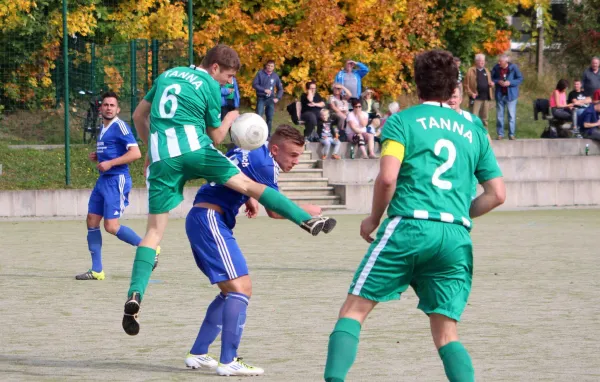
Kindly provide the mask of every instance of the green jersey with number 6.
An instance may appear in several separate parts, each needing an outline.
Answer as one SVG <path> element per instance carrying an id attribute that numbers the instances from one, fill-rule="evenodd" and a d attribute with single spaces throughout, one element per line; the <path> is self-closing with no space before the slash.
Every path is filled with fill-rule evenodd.
<path id="1" fill-rule="evenodd" d="M 397 141 L 404 146 L 404 154 L 395 192 L 387 211 L 390 217 L 400 216 L 409 218 L 433 220 L 464 225 L 469 230 L 472 224 L 469 214 L 471 202 L 474 175 L 480 183 L 502 176 L 499 166 L 490 145 L 485 131 L 446 105 L 438 102 L 426 102 L 395 114 L 388 119 L 382 132 L 382 144 L 387 140 Z"/>
<path id="2" fill-rule="evenodd" d="M 220 127 L 220 84 L 210 76 L 205 69 L 193 67 L 176 67 L 161 74 L 156 80 L 152 88 L 144 99 L 151 103 L 150 122 L 149 154 L 151 163 L 167 158 L 173 158 L 189 152 L 198 150 L 204 146 L 212 144 L 212 140 L 206 134 L 207 127 Z"/>

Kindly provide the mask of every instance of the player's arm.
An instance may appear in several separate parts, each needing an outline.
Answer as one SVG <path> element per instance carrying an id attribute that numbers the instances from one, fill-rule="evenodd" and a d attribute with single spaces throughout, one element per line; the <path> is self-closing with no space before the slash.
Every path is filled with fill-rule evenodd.
<path id="1" fill-rule="evenodd" d="M 133 116 L 133 122 L 139 137 L 145 145 L 148 145 L 148 139 L 150 128 L 150 122 L 149 118 L 151 109 L 151 103 L 144 99 L 138 104 L 135 110 Z"/>
<path id="2" fill-rule="evenodd" d="M 380 162 L 380 171 L 375 181 L 371 217 L 375 221 L 379 222 L 390 202 L 395 191 L 398 176 L 404 156 L 404 146 L 399 142 L 387 139 L 384 143 L 382 149 L 382 156 Z"/>
<path id="3" fill-rule="evenodd" d="M 133 145 L 128 147 L 128 151 L 123 155 L 117 158 L 113 159 L 109 161 L 112 167 L 120 165 L 132 163 L 134 161 L 141 158 L 141 151 L 137 145 Z"/>
<path id="4" fill-rule="evenodd" d="M 218 144 L 222 143 L 235 119 L 239 116 L 239 111 L 233 110 L 227 113 L 227 114 L 221 123 L 219 127 L 210 127 L 206 130 L 208 135 L 214 143 L 218 145 Z"/>
<path id="5" fill-rule="evenodd" d="M 485 214 L 504 203 L 506 197 L 506 193 L 504 181 L 502 177 L 497 177 L 481 183 L 484 190 L 482 194 L 472 201 L 469 213 L 471 218 L 475 218 Z"/>

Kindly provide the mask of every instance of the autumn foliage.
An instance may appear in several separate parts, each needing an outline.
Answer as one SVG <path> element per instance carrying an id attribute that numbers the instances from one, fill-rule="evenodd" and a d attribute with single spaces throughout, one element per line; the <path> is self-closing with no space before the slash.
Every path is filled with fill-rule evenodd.
<path id="1" fill-rule="evenodd" d="M 243 65 L 238 77 L 243 97 L 252 98 L 254 94 L 251 85 L 251 80 L 267 59 L 274 59 L 288 94 L 299 95 L 305 82 L 314 78 L 323 91 L 329 88 L 335 75 L 341 69 L 345 59 L 353 59 L 369 65 L 370 71 L 363 83 L 390 97 L 412 92 L 412 64 L 416 53 L 432 48 L 443 47 L 467 60 L 475 53 L 482 51 L 490 55 L 500 54 L 509 47 L 510 33 L 505 18 L 516 11 L 517 6 L 528 7 L 535 5 L 535 0 L 491 0 L 483 7 L 476 0 L 416 0 L 195 0 L 193 44 L 197 59 L 216 43 L 225 43 L 235 48 L 240 55 Z M 24 104 L 47 104 L 55 89 L 51 73 L 60 57 L 62 40 L 62 20 L 60 3 L 43 0 L 13 0 L 0 4 L 0 43 L 6 47 L 0 49 L 0 60 L 10 63 L 0 68 L 3 81 L 0 85 L 0 101 L 12 100 Z M 70 36 L 99 44 L 125 43 L 132 39 L 160 39 L 165 40 L 188 39 L 186 2 L 170 0 L 75 0 L 69 2 L 68 28 Z M 103 69 L 107 76 L 118 78 L 123 76 L 114 66 Z"/>

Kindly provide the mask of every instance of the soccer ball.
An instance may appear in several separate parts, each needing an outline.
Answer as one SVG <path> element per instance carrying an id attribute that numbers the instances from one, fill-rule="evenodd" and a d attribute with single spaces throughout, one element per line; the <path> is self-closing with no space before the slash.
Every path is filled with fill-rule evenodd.
<path id="1" fill-rule="evenodd" d="M 253 150 L 262 146 L 266 141 L 268 137 L 268 128 L 266 123 L 262 117 L 254 113 L 243 113 L 233 123 L 231 127 L 231 136 L 234 144 L 244 150 Z"/>

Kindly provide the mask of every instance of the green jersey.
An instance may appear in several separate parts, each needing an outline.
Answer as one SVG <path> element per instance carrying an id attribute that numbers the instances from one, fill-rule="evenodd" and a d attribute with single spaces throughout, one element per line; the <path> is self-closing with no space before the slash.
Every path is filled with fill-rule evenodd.
<path id="1" fill-rule="evenodd" d="M 204 69 L 191 67 L 176 67 L 161 74 L 156 80 L 148 94 L 143 98 L 147 101 L 151 102 L 149 150 L 151 163 L 167 158 L 173 158 L 189 152 L 195 151 L 206 145 L 210 145 L 212 141 L 206 134 L 207 127 L 215 128 L 220 126 L 221 97 L 219 83 L 212 78 Z"/>
<path id="2" fill-rule="evenodd" d="M 398 177 L 396 190 L 388 209 L 388 215 L 419 219 L 426 219 L 458 224 L 471 228 L 471 221 L 469 215 L 474 175 L 480 183 L 502 175 L 484 129 L 480 128 L 460 114 L 448 107 L 437 102 L 426 102 L 395 114 L 388 119 L 382 132 L 382 143 L 389 139 L 404 145 L 404 156 Z"/>

